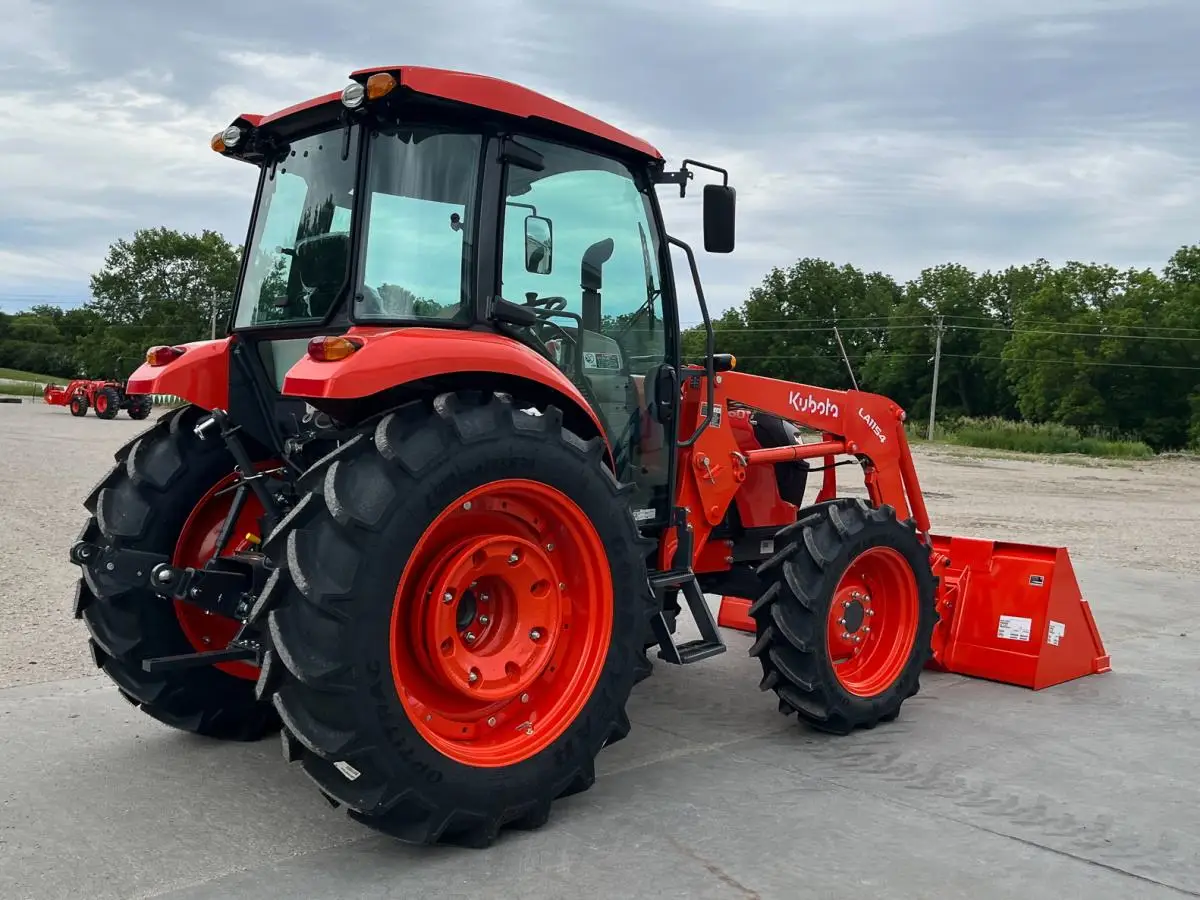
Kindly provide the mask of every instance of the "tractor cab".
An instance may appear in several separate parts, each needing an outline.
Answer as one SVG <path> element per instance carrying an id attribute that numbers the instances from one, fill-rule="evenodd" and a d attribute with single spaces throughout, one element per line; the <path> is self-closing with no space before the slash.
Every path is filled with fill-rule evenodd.
<path id="1" fill-rule="evenodd" d="M 231 329 L 259 350 L 254 355 L 274 390 L 292 396 L 284 383 L 313 335 L 368 334 L 395 328 L 487 331 L 505 335 L 554 365 L 594 414 L 613 452 L 618 476 L 638 485 L 638 520 L 664 523 L 668 513 L 673 442 L 666 424 L 674 420 L 679 390 L 679 321 L 668 247 L 654 186 L 667 181 L 685 187 L 691 171 L 666 172 L 659 152 L 644 142 L 573 111 L 578 126 L 553 125 L 529 106 L 554 103 L 529 91 L 512 98 L 513 115 L 482 108 L 465 90 L 483 91 L 475 76 L 407 69 L 360 73 L 346 90 L 275 119 L 242 116 L 212 140 L 218 152 L 256 163 L 262 170 Z M 733 249 L 733 190 L 712 185 L 705 193 L 705 246 L 725 253 Z M 446 102 L 456 90 L 462 102 Z"/>

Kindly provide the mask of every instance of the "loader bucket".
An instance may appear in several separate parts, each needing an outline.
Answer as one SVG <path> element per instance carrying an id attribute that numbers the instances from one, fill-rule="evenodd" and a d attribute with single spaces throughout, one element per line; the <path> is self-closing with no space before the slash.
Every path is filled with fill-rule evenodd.
<path id="1" fill-rule="evenodd" d="M 730 596 L 723 596 L 719 609 L 718 618 L 718 626 L 751 633 L 755 633 L 756 628 L 755 621 L 750 617 L 748 612 L 752 604 L 752 600 Z"/>
<path id="2" fill-rule="evenodd" d="M 1086 600 L 1082 596 L 1067 548 L 933 535 L 934 571 L 939 578 L 938 609 L 940 620 L 934 630 L 932 669 L 1024 686 L 1037 690 L 1087 675 L 1111 671 L 1110 661 Z"/>
<path id="3" fill-rule="evenodd" d="M 933 657 L 927 668 L 1028 687 L 1037 690 L 1087 675 L 1111 671 L 1110 662 L 1087 602 L 1082 596 L 1067 548 L 933 535 L 933 569 L 939 580 L 937 608 L 940 617 L 933 634 Z M 723 627 L 754 633 L 755 623 L 748 613 L 752 601 L 725 595 L 720 604 L 718 623 Z"/>

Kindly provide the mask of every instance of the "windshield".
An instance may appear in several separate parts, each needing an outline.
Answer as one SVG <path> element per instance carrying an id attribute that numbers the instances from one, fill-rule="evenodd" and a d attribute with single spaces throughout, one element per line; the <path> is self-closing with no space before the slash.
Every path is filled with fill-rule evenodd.
<path id="1" fill-rule="evenodd" d="M 344 153 L 344 132 L 341 128 L 294 141 L 267 172 L 259 200 L 253 233 L 247 251 L 247 267 L 236 304 L 235 327 L 321 321 L 345 285 L 349 259 L 349 233 L 358 144 L 358 129 L 353 129 L 348 154 Z"/>

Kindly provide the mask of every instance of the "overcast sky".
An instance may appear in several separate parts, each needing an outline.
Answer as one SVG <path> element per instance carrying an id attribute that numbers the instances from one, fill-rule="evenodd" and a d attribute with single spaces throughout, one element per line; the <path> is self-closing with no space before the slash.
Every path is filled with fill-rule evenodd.
<path id="1" fill-rule="evenodd" d="M 810 255 L 910 279 L 925 267 L 956 260 L 982 270 L 1047 257 L 1159 268 L 1180 244 L 1200 242 L 1200 127 L 1196 115 L 1200 0 L 691 0 L 687 3 L 611 0 L 443 0 L 437 3 L 211 0 L 0 0 L 0 309 L 12 312 L 32 302 L 80 303 L 109 243 L 142 227 L 213 228 L 242 243 L 254 184 L 252 168 L 218 157 L 208 149 L 208 138 L 240 112 L 267 112 L 342 86 L 352 68 L 381 64 L 423 64 L 481 72 L 520 81 L 610 120 L 656 143 L 672 163 L 689 156 L 726 165 L 739 194 L 739 247 L 732 256 L 699 256 L 710 303 L 717 311 L 740 302 L 771 268 Z M 700 191 L 681 202 L 663 187 L 670 228 L 699 243 Z"/>

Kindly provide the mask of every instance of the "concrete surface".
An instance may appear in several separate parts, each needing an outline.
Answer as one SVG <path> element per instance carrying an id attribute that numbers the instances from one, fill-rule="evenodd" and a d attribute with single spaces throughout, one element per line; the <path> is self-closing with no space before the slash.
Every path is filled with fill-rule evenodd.
<path id="1" fill-rule="evenodd" d="M 1077 570 L 1113 659 L 1114 671 L 1039 692 L 930 672 L 898 722 L 847 738 L 825 738 L 779 716 L 771 695 L 757 692 L 757 663 L 745 656 L 750 637 L 729 631 L 730 653 L 686 670 L 663 666 L 634 692 L 631 737 L 602 753 L 595 788 L 557 804 L 549 825 L 534 833 L 508 833 L 489 851 L 411 848 L 374 835 L 327 806 L 302 774 L 283 765 L 276 740 L 248 746 L 216 743 L 169 731 L 123 703 L 105 681 L 91 677 L 0 690 L 0 896 L 8 900 L 143 898 L 563 898 L 973 898 L 1126 900 L 1200 895 L 1200 681 L 1195 650 L 1200 628 L 1195 579 L 1079 562 Z"/>
<path id="2" fill-rule="evenodd" d="M 26 404 L 0 407 L 0 766 L 0 900 L 59 898 L 413 898 L 655 898 L 1007 898 L 1060 900 L 1200 896 L 1200 603 L 1200 466 L 1180 459 L 1120 464 L 987 457 L 923 446 L 913 451 L 937 531 L 1067 545 L 1071 550 L 1116 671 L 1040 692 L 931 673 L 898 722 L 847 738 L 824 738 L 778 715 L 772 695 L 757 692 L 758 665 L 745 654 L 750 637 L 727 631 L 730 653 L 682 671 L 662 665 L 633 695 L 631 737 L 600 754 L 596 787 L 556 805 L 549 825 L 537 832 L 508 834 L 488 852 L 411 848 L 375 836 L 328 807 L 301 773 L 284 765 L 275 739 L 251 746 L 219 744 L 170 731 L 122 702 L 107 681 L 93 676 L 83 626 L 69 615 L 75 578 L 65 552 L 84 520 L 80 501 L 111 464 L 113 451 L 148 423 L 73 418 L 63 409 Z"/>

